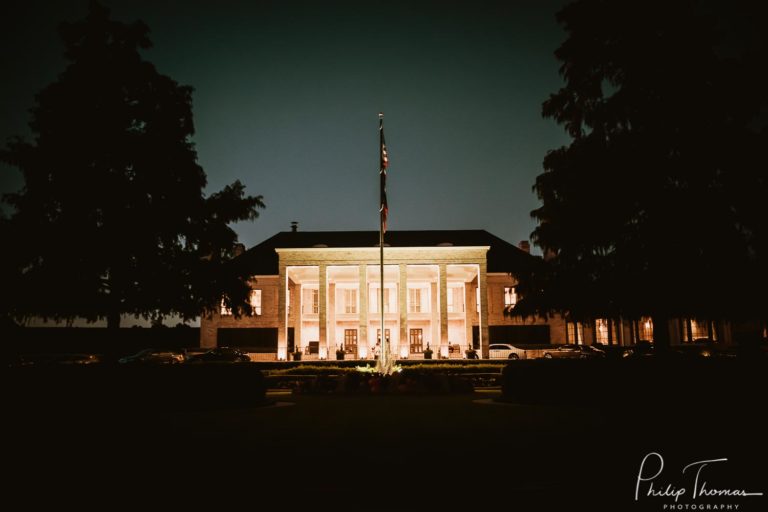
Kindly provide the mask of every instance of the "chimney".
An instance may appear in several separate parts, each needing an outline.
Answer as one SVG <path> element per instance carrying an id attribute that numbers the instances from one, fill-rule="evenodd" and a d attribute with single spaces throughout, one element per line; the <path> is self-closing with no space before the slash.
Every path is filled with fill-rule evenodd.
<path id="1" fill-rule="evenodd" d="M 519 242 L 518 247 L 518 248 L 527 253 L 530 253 L 530 242 L 527 240 L 523 240 Z"/>
<path id="2" fill-rule="evenodd" d="M 233 257 L 237 257 L 244 253 L 245 251 L 245 245 L 241 243 L 235 243 L 233 247 Z"/>
<path id="3" fill-rule="evenodd" d="M 290 223 L 291 227 L 291 232 L 297 232 L 298 230 L 298 223 L 297 221 L 293 221 Z"/>

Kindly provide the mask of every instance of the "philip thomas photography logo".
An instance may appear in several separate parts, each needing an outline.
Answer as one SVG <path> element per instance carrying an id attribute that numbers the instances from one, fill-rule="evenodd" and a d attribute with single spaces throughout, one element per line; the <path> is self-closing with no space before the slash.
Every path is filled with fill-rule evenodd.
<path id="1" fill-rule="evenodd" d="M 746 510 L 744 506 L 755 506 L 757 500 L 762 501 L 763 492 L 736 487 L 724 487 L 708 479 L 707 468 L 711 465 L 721 465 L 727 463 L 728 458 L 707 459 L 692 462 L 683 467 L 679 478 L 670 481 L 661 476 L 665 466 L 663 456 L 656 452 L 650 452 L 642 460 L 637 474 L 634 497 L 635 502 L 657 503 L 660 510 L 676 511 L 681 510 L 709 510 L 718 511 L 722 510 L 735 511 Z"/>

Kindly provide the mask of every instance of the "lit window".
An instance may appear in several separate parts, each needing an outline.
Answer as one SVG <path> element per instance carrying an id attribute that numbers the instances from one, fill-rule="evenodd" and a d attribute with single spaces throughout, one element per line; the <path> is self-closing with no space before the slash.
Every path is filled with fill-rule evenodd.
<path id="1" fill-rule="evenodd" d="M 583 329 L 582 325 L 576 322 L 567 322 L 567 343 L 578 344 L 583 344 Z"/>
<path id="2" fill-rule="evenodd" d="M 220 309 L 220 315 L 223 316 L 230 316 L 233 314 L 232 313 L 231 309 L 226 306 L 225 301 L 224 299 L 221 300 Z"/>
<path id="3" fill-rule="evenodd" d="M 421 288 L 411 288 L 408 290 L 409 294 L 409 312 L 414 313 L 420 313 L 422 309 L 421 306 Z"/>
<path id="4" fill-rule="evenodd" d="M 504 306 L 507 311 L 515 307 L 517 300 L 517 296 L 514 287 L 504 287 Z"/>
<path id="5" fill-rule="evenodd" d="M 606 344 L 618 344 L 619 340 L 617 334 L 617 322 L 606 319 L 595 319 L 595 337 L 597 343 Z"/>
<path id="6" fill-rule="evenodd" d="M 447 300 L 448 301 L 447 308 L 447 312 L 450 313 L 457 312 L 455 313 L 464 312 L 464 288 L 460 286 L 454 286 L 448 288 L 447 293 L 448 291 Z"/>
<path id="7" fill-rule="evenodd" d="M 304 314 L 319 314 L 319 290 L 316 288 L 303 288 L 302 295 L 302 310 Z"/>
<path id="8" fill-rule="evenodd" d="M 379 309 L 379 304 L 381 301 L 381 288 L 377 287 L 371 287 L 371 298 L 370 303 L 371 307 L 370 312 L 373 313 L 378 313 L 382 310 Z M 384 312 L 389 314 L 390 310 L 390 288 L 384 288 Z"/>
<path id="9" fill-rule="evenodd" d="M 595 335 L 597 343 L 605 344 L 609 344 L 609 327 L 607 319 L 596 319 L 595 324 Z"/>
<path id="10" fill-rule="evenodd" d="M 343 295 L 344 313 L 351 314 L 357 314 L 357 290 L 353 289 L 343 289 Z"/>
<path id="11" fill-rule="evenodd" d="M 252 308 L 255 315 L 262 315 L 262 290 L 258 289 L 253 289 L 255 290 L 251 290 L 250 299 L 250 305 Z"/>
<path id="12" fill-rule="evenodd" d="M 653 341 L 653 325 L 651 317 L 643 317 L 639 319 L 638 328 L 638 340 Z"/>
<path id="13" fill-rule="evenodd" d="M 716 332 L 712 323 L 713 322 L 691 319 L 690 318 L 689 323 L 688 341 L 693 341 L 697 339 L 711 339 L 716 342 Z"/>

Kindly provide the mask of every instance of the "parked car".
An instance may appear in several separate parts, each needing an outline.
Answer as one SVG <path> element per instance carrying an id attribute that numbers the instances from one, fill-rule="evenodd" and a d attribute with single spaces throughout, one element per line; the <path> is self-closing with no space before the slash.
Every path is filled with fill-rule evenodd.
<path id="1" fill-rule="evenodd" d="M 602 358 L 606 357 L 605 351 L 601 348 L 591 345 L 578 345 L 579 349 L 581 352 L 581 358 Z"/>
<path id="2" fill-rule="evenodd" d="M 217 347 L 204 352 L 204 353 L 192 355 L 188 357 L 188 362 L 192 363 L 213 362 L 224 362 L 231 363 L 250 362 L 250 357 L 239 349 L 227 347 Z"/>
<path id="3" fill-rule="evenodd" d="M 559 358 L 573 358 L 584 359 L 601 357 L 605 357 L 605 351 L 590 345 L 585 345 L 565 344 L 551 347 L 544 352 L 542 357 L 546 359 Z"/>
<path id="4" fill-rule="evenodd" d="M 707 338 L 701 338 L 694 341 L 671 345 L 668 350 L 663 353 L 667 357 L 690 358 L 729 357 L 737 357 L 737 346 L 726 345 Z M 649 357 L 660 355 L 651 341 L 641 340 L 636 344 L 624 348 L 623 357 Z"/>
<path id="5" fill-rule="evenodd" d="M 184 362 L 186 358 L 183 352 L 173 350 L 159 349 L 149 349 L 145 349 L 135 354 L 118 359 L 118 362 L 124 364 L 175 364 Z"/>
<path id="6" fill-rule="evenodd" d="M 620 359 L 629 357 L 635 355 L 636 349 L 636 345 L 624 345 L 612 344 L 610 345 L 602 343 L 598 343 L 591 345 L 595 348 L 603 352 L 606 357 L 612 359 Z M 645 353 L 645 347 L 643 346 L 636 352 Z"/>
<path id="7" fill-rule="evenodd" d="M 23 354 L 10 364 L 15 367 L 36 366 L 65 365 L 84 365 L 93 364 L 101 362 L 101 358 L 98 354 L 80 353 L 44 353 L 40 354 Z"/>
<path id="8" fill-rule="evenodd" d="M 639 340 L 636 344 L 624 347 L 622 347 L 621 357 L 627 358 L 628 357 L 649 357 L 654 355 L 655 351 L 653 343 L 647 340 Z"/>
<path id="9" fill-rule="evenodd" d="M 489 345 L 489 359 L 520 359 L 524 357 L 524 351 L 510 344 L 495 343 Z M 521 358 L 521 351 L 523 356 Z"/>
<path id="10" fill-rule="evenodd" d="M 701 338 L 679 345 L 675 345 L 671 347 L 675 354 L 691 357 L 702 357 L 706 358 L 713 357 L 737 357 L 737 347 L 720 343 L 708 338 Z"/>

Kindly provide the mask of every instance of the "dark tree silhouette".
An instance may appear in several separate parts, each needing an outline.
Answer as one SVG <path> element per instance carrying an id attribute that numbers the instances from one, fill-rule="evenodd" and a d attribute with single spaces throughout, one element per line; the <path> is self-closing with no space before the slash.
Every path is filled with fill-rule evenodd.
<path id="1" fill-rule="evenodd" d="M 652 316 L 659 327 L 674 315 L 716 319 L 763 318 L 768 308 L 766 298 L 766 245 L 768 141 L 764 111 L 766 105 L 765 40 L 746 36 L 759 36 L 760 30 L 737 33 L 732 22 L 749 20 L 749 12 L 733 18 L 723 16 L 724 6 L 684 0 L 680 2 L 585 0 L 567 6 L 556 16 L 569 35 L 556 53 L 566 85 L 543 104 L 543 115 L 562 125 L 573 139 L 569 145 L 548 152 L 534 188 L 543 204 L 531 215 L 540 222 L 533 234 L 534 241 L 553 257 L 547 271 L 538 273 L 521 284 L 526 297 L 519 312 L 561 311 L 577 319 Z M 666 328 L 653 333 L 661 347 L 668 343 Z"/>
<path id="2" fill-rule="evenodd" d="M 85 20 L 60 25 L 68 65 L 59 78 L 37 95 L 30 125 L 34 134 L 34 142 L 12 139 L 0 157 L 23 172 L 24 188 L 4 198 L 15 211 L 1 226 L 10 251 L 3 256 L 13 295 L 2 300 L 14 316 L 36 315 L 61 319 L 84 317 L 91 321 L 106 318 L 109 326 L 118 327 L 121 313 L 155 319 L 174 313 L 189 319 L 218 304 L 225 293 L 236 314 L 249 312 L 247 277 L 235 274 L 226 263 L 238 238 L 228 223 L 255 219 L 263 205 L 261 196 L 247 196 L 238 181 L 207 197 L 203 191 L 207 181 L 193 145 L 192 88 L 178 84 L 142 58 L 141 51 L 149 48 L 148 29 L 142 22 L 126 24 L 109 19 L 109 11 L 94 1 Z"/>

